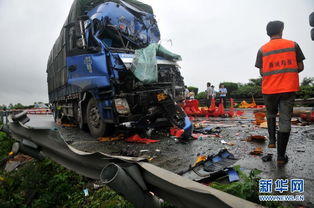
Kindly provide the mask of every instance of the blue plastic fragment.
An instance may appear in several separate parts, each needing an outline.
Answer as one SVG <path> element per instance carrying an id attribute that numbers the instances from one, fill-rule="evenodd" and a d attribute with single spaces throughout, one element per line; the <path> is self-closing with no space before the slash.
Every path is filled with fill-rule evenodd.
<path id="1" fill-rule="evenodd" d="M 216 163 L 217 162 L 221 161 L 223 159 L 219 156 L 217 155 L 213 157 L 212 160 L 212 161 Z"/>
<path id="2" fill-rule="evenodd" d="M 202 129 L 205 131 L 211 131 L 212 129 L 212 127 L 206 127 Z"/>
<path id="3" fill-rule="evenodd" d="M 224 151 L 221 155 L 223 158 L 227 158 L 231 155 L 228 151 Z"/>
<path id="4" fill-rule="evenodd" d="M 238 173 L 232 168 L 228 168 L 228 169 L 227 173 L 229 178 L 229 182 L 234 182 L 239 180 L 240 179 Z"/>

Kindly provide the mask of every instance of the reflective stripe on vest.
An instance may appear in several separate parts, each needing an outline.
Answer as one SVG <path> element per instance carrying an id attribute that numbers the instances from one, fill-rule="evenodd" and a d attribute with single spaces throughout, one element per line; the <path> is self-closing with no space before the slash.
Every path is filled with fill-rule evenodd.
<path id="1" fill-rule="evenodd" d="M 262 90 L 263 94 L 272 94 L 288 92 L 294 92 L 299 90 L 298 63 L 297 65 L 296 55 L 295 42 L 289 40 L 281 39 L 273 39 L 263 46 L 262 46 L 261 50 L 263 59 L 262 74 L 263 75 Z"/>
<path id="2" fill-rule="evenodd" d="M 277 54 L 286 52 L 295 51 L 295 50 L 294 46 L 293 48 L 287 48 L 275 50 L 263 53 L 263 57 L 274 54 Z"/>
<path id="3" fill-rule="evenodd" d="M 271 71 L 263 73 L 263 76 L 268 76 L 276 74 L 291 72 L 298 72 L 298 69 L 296 68 L 285 68 L 287 69 L 283 69 Z"/>

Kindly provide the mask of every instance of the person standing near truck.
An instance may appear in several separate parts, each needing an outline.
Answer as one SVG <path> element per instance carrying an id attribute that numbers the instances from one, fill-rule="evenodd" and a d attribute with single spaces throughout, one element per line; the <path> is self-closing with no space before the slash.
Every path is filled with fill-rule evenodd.
<path id="1" fill-rule="evenodd" d="M 219 93 L 220 93 L 219 98 L 221 104 L 222 101 L 225 109 L 226 107 L 226 102 L 227 90 L 224 86 L 224 84 L 220 84 Z"/>
<path id="2" fill-rule="evenodd" d="M 185 86 L 185 99 L 190 99 L 190 92 L 187 86 Z"/>
<path id="3" fill-rule="evenodd" d="M 266 27 L 267 34 L 271 40 L 261 47 L 258 52 L 255 66 L 260 69 L 260 74 L 262 77 L 262 92 L 267 112 L 267 119 L 269 138 L 269 148 L 276 148 L 276 116 L 279 110 L 279 130 L 277 134 L 277 164 L 285 164 L 288 162 L 288 158 L 286 154 L 286 150 L 291 130 L 291 119 L 296 92 L 299 91 L 299 77 L 298 73 L 304 70 L 303 61 L 305 58 L 299 46 L 296 42 L 290 40 L 282 39 L 282 34 L 284 27 L 284 23 L 280 21 L 270 21 Z"/>
<path id="4" fill-rule="evenodd" d="M 216 98 L 214 97 L 216 97 L 216 93 L 214 85 L 211 86 L 212 93 L 212 97 Z"/>
<path id="5" fill-rule="evenodd" d="M 207 82 L 206 95 L 206 106 L 209 107 L 210 107 L 211 103 L 212 96 L 212 92 L 211 83 L 209 82 Z"/>

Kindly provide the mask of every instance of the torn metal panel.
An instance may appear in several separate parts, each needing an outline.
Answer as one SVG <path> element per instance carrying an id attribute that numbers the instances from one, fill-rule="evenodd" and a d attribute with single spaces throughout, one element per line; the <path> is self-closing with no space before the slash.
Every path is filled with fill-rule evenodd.
<path id="1" fill-rule="evenodd" d="M 158 196 L 180 208 L 203 207 L 237 207 L 241 208 L 258 207 L 262 207 L 253 203 L 220 191 L 203 185 L 182 177 L 146 162 L 141 158 L 137 158 L 114 156 L 98 152 L 85 152 L 79 151 L 67 144 L 56 129 L 53 126 L 46 129 L 40 129 L 30 128 L 17 121 L 10 121 L 9 126 L 11 134 L 15 139 L 20 140 L 24 138 L 29 140 L 41 147 L 41 152 L 46 156 L 64 166 L 78 173 L 90 178 L 99 179 L 102 171 L 107 171 L 103 168 L 110 164 L 114 163 L 126 173 L 138 187 L 135 189 L 142 190 L 147 190 L 154 192 Z M 112 186 L 113 189 L 121 194 L 120 186 Z M 130 201 L 140 207 L 136 201 Z M 130 195 L 135 194 L 126 192 L 125 195 Z M 136 200 L 137 196 L 132 199 L 130 197 L 129 200 Z M 144 194 L 140 190 L 139 195 Z M 153 200 L 152 198 L 148 200 Z"/>
<path id="2" fill-rule="evenodd" d="M 115 44 L 115 40 L 122 42 L 122 47 L 126 48 L 127 41 L 129 41 L 133 44 L 133 48 L 141 48 L 145 47 L 151 43 L 157 43 L 160 39 L 160 34 L 154 15 L 142 11 L 140 15 L 129 8 L 125 8 L 119 4 L 111 2 L 100 4 L 100 5 L 89 11 L 87 14 L 93 22 L 92 26 L 96 37 L 108 47 L 115 47 L 122 48 Z"/>

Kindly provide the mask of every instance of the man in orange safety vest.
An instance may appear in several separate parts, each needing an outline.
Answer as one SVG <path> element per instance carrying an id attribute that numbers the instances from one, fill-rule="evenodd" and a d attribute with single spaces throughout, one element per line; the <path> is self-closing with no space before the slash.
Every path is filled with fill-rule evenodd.
<path id="1" fill-rule="evenodd" d="M 284 27 L 284 23 L 280 21 L 270 21 L 266 27 L 267 34 L 271 40 L 261 47 L 258 52 L 255 66 L 260 69 L 260 74 L 262 77 L 262 92 L 267 111 L 267 119 L 269 138 L 269 148 L 276 148 L 276 140 L 277 140 L 277 164 L 285 164 L 288 162 L 288 158 L 286 154 L 286 150 L 291 130 L 291 119 L 296 92 L 299 91 L 299 77 L 298 73 L 304 70 L 303 61 L 305 58 L 299 46 L 296 42 L 290 40 L 282 39 L 282 34 Z M 276 116 L 279 109 L 279 130 L 277 134 L 277 139 L 276 138 Z"/>

